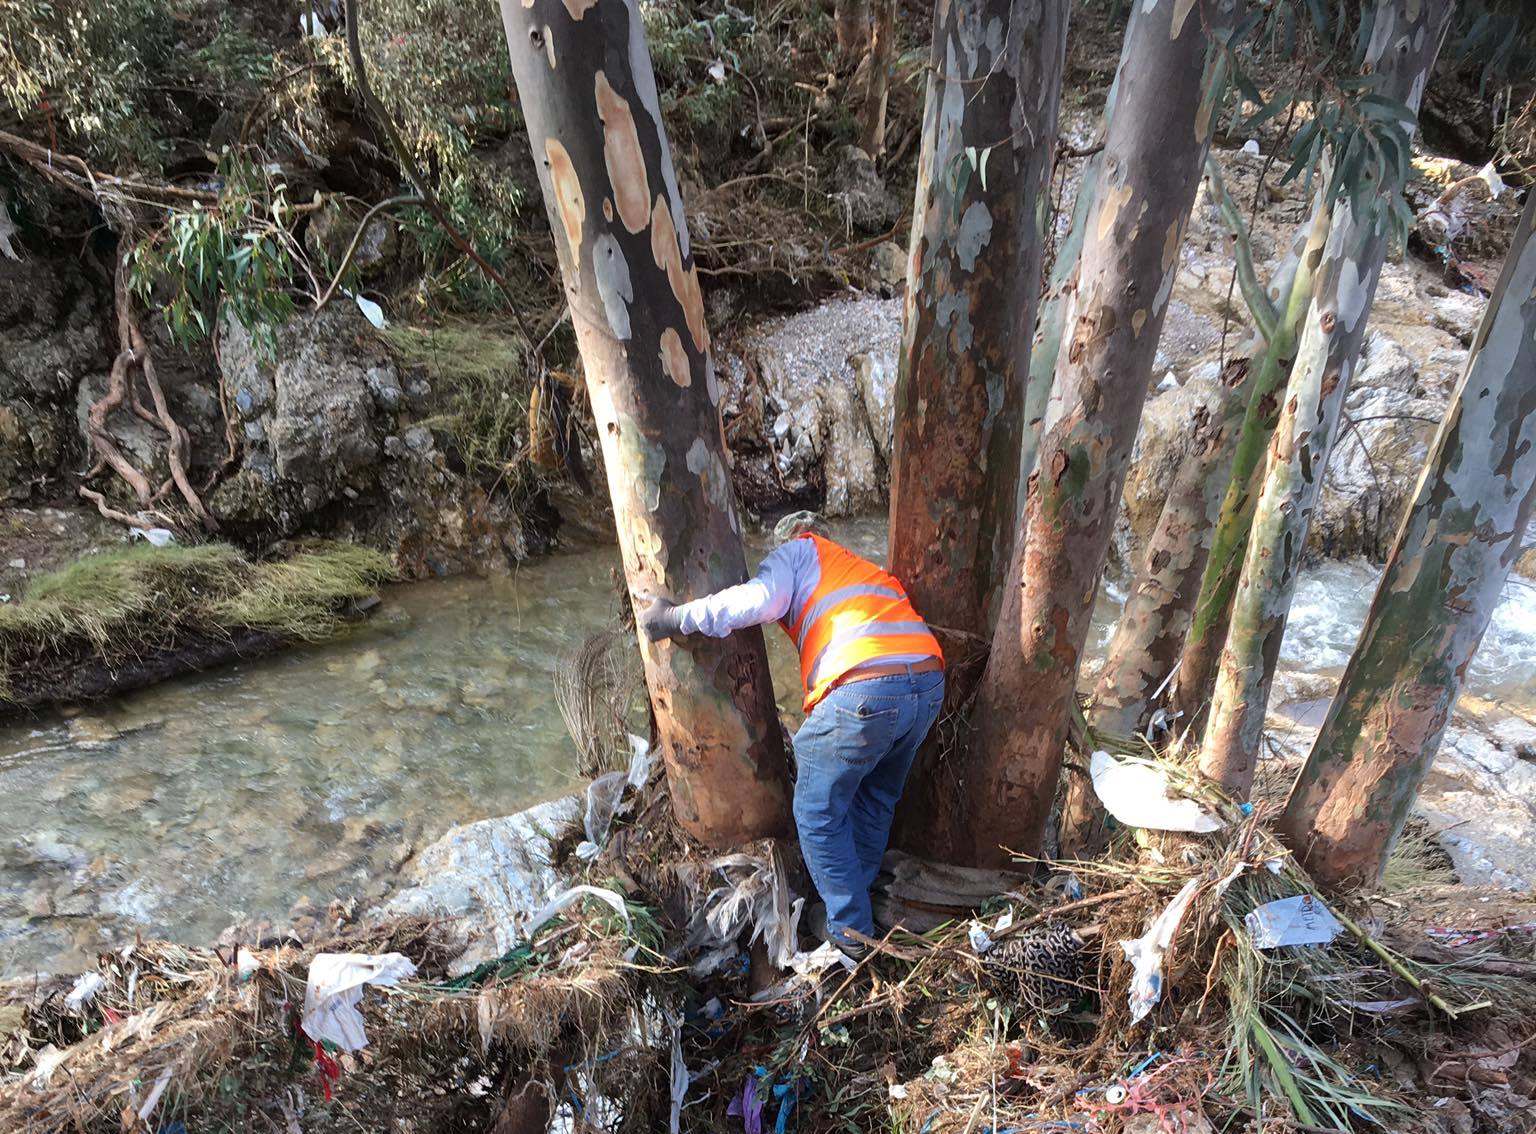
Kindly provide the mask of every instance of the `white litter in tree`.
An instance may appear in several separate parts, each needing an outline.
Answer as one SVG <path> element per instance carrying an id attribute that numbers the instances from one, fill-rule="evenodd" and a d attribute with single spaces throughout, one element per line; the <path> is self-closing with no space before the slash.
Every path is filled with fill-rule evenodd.
<path id="1" fill-rule="evenodd" d="M 65 998 L 65 1006 L 70 1012 L 79 1013 L 86 1004 L 90 1003 L 107 983 L 101 973 L 92 972 L 81 975 Z"/>
<path id="2" fill-rule="evenodd" d="M 1166 772 L 1147 764 L 1116 760 L 1106 752 L 1096 751 L 1091 756 L 1090 769 L 1094 790 L 1110 814 L 1122 824 L 1148 829 L 1187 832 L 1210 832 L 1222 828 L 1226 823 L 1194 800 L 1173 796 Z"/>
<path id="3" fill-rule="evenodd" d="M 0 253 L 10 260 L 19 262 L 21 258 L 12 245 L 11 239 L 19 230 L 10 215 L 4 201 L 0 199 Z"/>

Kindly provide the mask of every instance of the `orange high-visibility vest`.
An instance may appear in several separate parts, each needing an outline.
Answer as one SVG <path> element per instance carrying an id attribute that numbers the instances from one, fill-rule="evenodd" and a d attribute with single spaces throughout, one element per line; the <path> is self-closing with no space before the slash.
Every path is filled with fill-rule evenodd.
<path id="1" fill-rule="evenodd" d="M 901 656 L 944 659 L 939 643 L 909 601 L 903 587 L 894 576 L 827 539 L 811 534 L 820 568 L 820 579 L 807 598 L 787 613 L 780 623 L 798 647 L 807 714 L 851 669 L 877 658 Z"/>

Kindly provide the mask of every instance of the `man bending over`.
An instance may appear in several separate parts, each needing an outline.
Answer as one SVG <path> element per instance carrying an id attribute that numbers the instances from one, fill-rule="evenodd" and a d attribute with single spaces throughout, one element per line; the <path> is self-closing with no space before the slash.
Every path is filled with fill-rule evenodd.
<path id="1" fill-rule="evenodd" d="M 881 865 L 898 799 L 917 751 L 939 715 L 944 696 L 943 656 L 938 642 L 892 575 L 830 540 L 818 515 L 801 511 L 784 518 L 774 530 L 776 545 L 751 581 L 678 606 L 659 598 L 639 615 L 640 627 L 651 641 L 693 632 L 719 638 L 743 628 L 778 621 L 799 650 L 806 719 L 793 739 L 797 770 L 793 809 L 805 862 L 826 909 L 828 938 L 849 956 L 861 957 L 868 948 L 843 930 L 874 936 L 869 890 Z"/>

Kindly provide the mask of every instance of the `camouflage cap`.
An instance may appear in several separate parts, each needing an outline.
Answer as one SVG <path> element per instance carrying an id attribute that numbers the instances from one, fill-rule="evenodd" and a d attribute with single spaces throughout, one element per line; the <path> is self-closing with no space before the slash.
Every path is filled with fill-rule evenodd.
<path id="1" fill-rule="evenodd" d="M 816 511 L 796 511 L 785 516 L 774 526 L 773 537 L 775 546 L 781 545 L 795 538 L 812 533 L 826 537 L 827 528 L 824 518 Z"/>

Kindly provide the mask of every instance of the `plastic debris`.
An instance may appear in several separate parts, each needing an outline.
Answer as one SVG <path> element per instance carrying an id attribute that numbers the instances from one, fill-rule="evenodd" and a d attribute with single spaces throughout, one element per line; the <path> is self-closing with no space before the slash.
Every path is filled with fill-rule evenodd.
<path id="1" fill-rule="evenodd" d="M 1259 143 L 1256 139 L 1248 139 L 1241 148 L 1242 153 L 1249 156 L 1261 156 L 1261 149 Z"/>
<path id="2" fill-rule="evenodd" d="M 1325 944 L 1333 940 L 1343 928 L 1321 901 L 1311 894 L 1302 894 L 1266 903 L 1246 914 L 1245 924 L 1256 948 L 1263 949 L 1291 946 Z"/>
<path id="3" fill-rule="evenodd" d="M 979 955 L 987 953 L 995 944 L 994 935 L 1000 935 L 1012 926 L 1014 920 L 1012 911 L 1006 911 L 1000 916 L 990 932 L 978 921 L 972 920 L 970 924 L 969 938 L 973 951 Z"/>
<path id="4" fill-rule="evenodd" d="M 746 1134 L 762 1134 L 764 1103 L 758 1092 L 756 1074 L 749 1074 L 745 1079 L 740 1093 L 730 1103 L 727 1112 L 728 1116 L 741 1118 Z"/>
<path id="5" fill-rule="evenodd" d="M 141 539 L 156 547 L 163 547 L 175 542 L 175 535 L 170 529 L 156 527 L 154 528 L 129 528 L 129 536 L 131 541 Z"/>
<path id="6" fill-rule="evenodd" d="M 20 261 L 21 257 L 15 250 L 11 240 L 19 231 L 9 213 L 4 201 L 0 199 L 0 254 L 13 261 Z"/>
<path id="7" fill-rule="evenodd" d="M 65 998 L 65 1006 L 69 1011 L 77 1013 L 83 1010 L 107 984 L 101 973 L 92 972 L 81 975 Z"/>
<path id="8" fill-rule="evenodd" d="M 532 916 L 524 928 L 525 937 L 530 938 L 546 923 L 559 913 L 582 897 L 591 897 L 605 902 L 622 918 L 626 927 L 631 926 L 631 919 L 623 897 L 612 889 L 590 885 L 580 884 L 568 888 L 552 897 L 539 911 Z"/>
<path id="9" fill-rule="evenodd" d="M 388 987 L 416 975 L 416 966 L 402 954 L 340 954 L 320 953 L 313 958 L 308 971 L 302 1025 L 304 1032 L 317 1043 L 328 1042 L 345 1051 L 355 1051 L 367 1046 L 363 1019 L 356 1006 L 360 1002 L 365 985 Z"/>
<path id="10" fill-rule="evenodd" d="M 1486 929 L 1474 929 L 1439 927 L 1426 928 L 1426 935 L 1447 947 L 1453 948 L 1488 941 L 1504 935 L 1527 933 L 1536 933 L 1536 921 Z"/>
<path id="11" fill-rule="evenodd" d="M 588 785 L 584 817 L 584 831 L 587 838 L 576 847 L 576 855 L 586 861 L 595 858 L 606 841 L 609 831 L 627 790 L 631 788 L 639 789 L 648 781 L 652 765 L 652 754 L 646 741 L 632 735 L 630 739 L 632 751 L 630 765 L 626 772 L 609 772 L 596 778 Z"/>
<path id="12" fill-rule="evenodd" d="M 381 306 L 376 302 L 360 294 L 349 292 L 361 312 L 376 329 L 385 330 L 388 325 Z"/>
<path id="13" fill-rule="evenodd" d="M 671 1018 L 671 1028 L 670 1118 L 669 1125 L 671 1134 L 679 1134 L 681 1109 L 691 1081 L 691 1075 L 686 1065 L 681 1047 L 682 1022 L 681 1018 Z"/>
<path id="14" fill-rule="evenodd" d="M 726 883 L 711 889 L 694 911 L 687 942 L 688 950 L 714 949 L 733 944 L 743 931 L 751 928 L 750 944 L 763 937 L 769 948 L 770 958 L 777 968 L 787 968 L 797 951 L 796 943 L 804 899 L 793 896 L 781 850 L 775 845 L 767 860 L 741 853 L 724 856 L 710 864 L 711 873 L 722 875 Z"/>
<path id="15" fill-rule="evenodd" d="M 1162 965 L 1166 953 L 1181 922 L 1199 887 L 1199 879 L 1190 879 L 1169 904 L 1151 923 L 1142 938 L 1118 942 L 1134 970 L 1128 997 L 1133 1025 L 1141 1021 L 1161 998 L 1163 985 Z"/>
<path id="16" fill-rule="evenodd" d="M 1172 796 L 1170 783 L 1165 772 L 1150 765 L 1117 760 L 1104 751 L 1096 751 L 1091 756 L 1090 769 L 1094 790 L 1111 815 L 1124 825 L 1148 829 L 1187 832 L 1209 832 L 1223 828 L 1225 822 L 1192 799 Z"/>

